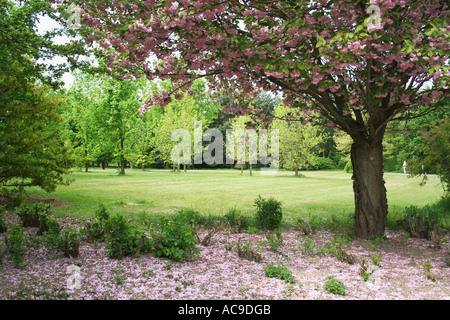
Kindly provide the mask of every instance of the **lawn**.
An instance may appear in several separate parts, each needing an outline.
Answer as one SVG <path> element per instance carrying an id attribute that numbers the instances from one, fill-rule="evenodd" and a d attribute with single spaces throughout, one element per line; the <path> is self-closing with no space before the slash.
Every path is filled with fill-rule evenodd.
<path id="1" fill-rule="evenodd" d="M 242 176 L 239 170 L 194 170 L 177 173 L 166 170 L 155 169 L 144 171 L 136 169 L 127 171 L 125 175 L 119 175 L 116 169 L 103 170 L 94 168 L 87 173 L 79 171 L 74 172 L 70 177 L 76 180 L 70 186 L 59 186 L 56 192 L 49 194 L 37 188 L 28 189 L 28 195 L 52 197 L 58 200 L 59 206 L 55 206 L 55 215 L 84 218 L 91 216 L 100 203 L 104 204 L 111 213 L 119 213 L 131 215 L 152 215 L 173 213 L 177 208 L 193 208 L 204 214 L 223 215 L 231 208 L 235 207 L 245 213 L 251 214 L 253 210 L 253 201 L 260 195 L 265 198 L 270 197 L 282 201 L 284 218 L 295 218 L 300 216 L 317 215 L 325 216 L 329 215 L 340 216 L 352 214 L 354 204 L 351 175 L 342 171 L 304 171 L 297 178 L 292 172 L 280 170 L 275 176 L 262 175 L 258 170 L 251 177 L 246 171 Z M 435 202 L 440 198 L 443 192 L 438 177 L 430 176 L 426 186 L 420 187 L 421 178 L 412 178 L 402 174 L 385 174 L 390 214 L 400 213 L 405 206 L 414 205 L 421 206 Z"/>

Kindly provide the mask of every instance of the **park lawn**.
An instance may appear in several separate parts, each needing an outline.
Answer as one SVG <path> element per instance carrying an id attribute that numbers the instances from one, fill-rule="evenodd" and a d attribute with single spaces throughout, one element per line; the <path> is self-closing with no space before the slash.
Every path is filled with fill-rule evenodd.
<path id="1" fill-rule="evenodd" d="M 300 176 L 295 176 L 293 172 L 281 170 L 275 175 L 264 175 L 257 171 L 251 177 L 246 170 L 242 176 L 239 170 L 223 169 L 193 170 L 177 173 L 160 169 L 152 169 L 144 171 L 139 169 L 127 170 L 125 175 L 119 175 L 116 169 L 108 169 L 104 170 L 93 168 L 88 173 L 76 171 L 69 176 L 76 181 L 68 186 L 59 186 L 54 193 L 49 194 L 38 188 L 29 188 L 26 193 L 31 196 L 41 196 L 55 198 L 55 215 L 62 216 L 85 218 L 91 217 L 102 202 L 110 213 L 119 213 L 134 217 L 144 218 L 149 216 L 166 215 L 174 212 L 179 208 L 193 208 L 206 215 L 221 216 L 233 207 L 246 214 L 252 215 L 254 211 L 253 201 L 260 195 L 264 198 L 273 197 L 282 202 L 285 221 L 311 215 L 318 215 L 322 217 L 350 217 L 354 209 L 354 203 L 351 174 L 339 170 L 325 171 L 303 171 Z M 413 205 L 422 206 L 436 202 L 444 193 L 437 176 L 430 176 L 426 186 L 420 186 L 421 178 L 412 178 L 402 174 L 385 174 L 388 196 L 389 212 L 391 216 L 399 213 L 407 206 Z"/>

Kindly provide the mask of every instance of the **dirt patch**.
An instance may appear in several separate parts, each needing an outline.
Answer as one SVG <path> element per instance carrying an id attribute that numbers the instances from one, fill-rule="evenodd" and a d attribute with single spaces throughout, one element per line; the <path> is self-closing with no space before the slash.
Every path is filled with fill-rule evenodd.
<path id="1" fill-rule="evenodd" d="M 26 195 L 24 198 L 24 202 L 29 203 L 38 203 L 43 202 L 49 204 L 50 204 L 54 207 L 61 207 L 70 206 L 71 204 L 70 202 L 52 197 L 48 196 L 30 195 Z M 12 195 L 7 196 L 3 194 L 0 194 L 0 204 L 4 205 L 10 203 L 11 201 L 12 200 L 16 198 L 16 196 Z"/>
<path id="2" fill-rule="evenodd" d="M 50 204 L 54 207 L 61 207 L 70 206 L 70 202 L 63 200 L 47 196 L 42 196 L 33 195 L 29 196 L 26 196 L 24 200 L 27 202 L 32 203 L 36 203 L 43 202 L 49 204 Z"/>

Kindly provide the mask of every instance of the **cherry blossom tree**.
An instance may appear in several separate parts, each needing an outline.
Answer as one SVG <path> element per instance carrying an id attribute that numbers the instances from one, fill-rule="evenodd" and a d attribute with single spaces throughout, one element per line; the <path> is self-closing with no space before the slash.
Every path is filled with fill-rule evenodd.
<path id="1" fill-rule="evenodd" d="M 319 124 L 332 126 L 347 133 L 353 140 L 351 152 L 355 201 L 355 221 L 357 235 L 364 238 L 384 236 L 388 210 L 383 168 L 382 140 L 389 121 L 418 117 L 444 105 L 448 95 L 448 57 L 449 47 L 448 4 L 439 0 L 385 0 L 359 1 L 355 0 L 281 1 L 255 0 L 207 0 L 149 1 L 96 0 L 92 1 L 74 1 L 82 10 L 82 27 L 79 31 L 88 42 L 98 44 L 93 46 L 96 54 L 110 71 L 125 78 L 145 76 L 149 79 L 171 79 L 178 92 L 200 77 L 208 79 L 209 87 L 219 94 L 230 94 L 239 99 L 241 108 L 233 108 L 233 112 L 252 115 L 253 119 L 268 123 L 271 118 L 261 110 L 251 110 L 245 102 L 263 90 L 282 93 L 285 105 L 291 106 L 293 110 L 315 120 L 318 112 L 325 121 Z M 142 112 L 153 104 L 164 105 L 169 102 L 173 92 L 166 92 L 153 98 L 142 106 Z"/>

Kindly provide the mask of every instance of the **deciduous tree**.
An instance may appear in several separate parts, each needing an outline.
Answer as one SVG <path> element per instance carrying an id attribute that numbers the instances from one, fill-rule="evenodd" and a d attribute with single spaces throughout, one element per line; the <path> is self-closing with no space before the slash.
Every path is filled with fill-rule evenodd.
<path id="1" fill-rule="evenodd" d="M 291 115 L 291 109 L 281 104 L 281 105 L 275 108 L 275 115 L 276 119 L 271 123 L 271 129 L 279 129 L 280 160 L 280 164 L 287 169 L 295 170 L 295 175 L 298 175 L 298 170 L 307 168 L 315 162 L 316 154 L 320 151 L 319 148 L 320 143 L 324 140 L 322 135 L 319 131 L 317 126 L 313 126 L 305 120 L 303 123 L 301 117 L 297 117 L 288 121 L 284 120 Z"/>
<path id="2" fill-rule="evenodd" d="M 16 89 L 13 88 L 20 87 L 17 91 L 22 92 L 23 96 L 16 95 L 15 98 L 1 104 L 0 113 L 0 186 L 18 188 L 21 194 L 25 187 L 37 186 L 49 192 L 54 191 L 59 184 L 65 184 L 69 182 L 66 176 L 74 165 L 72 146 L 62 133 L 63 125 L 62 109 L 66 106 L 63 97 L 51 91 L 48 87 L 40 86 L 30 82 L 24 87 L 23 81 L 18 81 L 14 78 L 0 75 L 0 97 Z"/>

